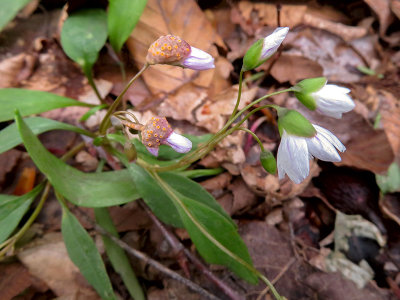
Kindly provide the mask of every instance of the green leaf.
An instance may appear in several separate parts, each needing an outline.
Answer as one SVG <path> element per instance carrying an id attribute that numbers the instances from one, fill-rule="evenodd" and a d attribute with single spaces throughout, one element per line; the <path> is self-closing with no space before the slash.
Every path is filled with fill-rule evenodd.
<path id="1" fill-rule="evenodd" d="M 4 28 L 6 24 L 14 18 L 17 14 L 19 10 L 20 10 L 31 1 L 29 0 L 8 0 L 6 1 L 2 1 L 1 6 L 2 6 L 0 10 L 0 31 Z"/>
<path id="2" fill-rule="evenodd" d="M 215 210 L 178 192 L 161 179 L 158 182 L 176 207 L 187 231 L 199 252 L 206 261 L 213 264 L 220 264 L 228 267 L 239 276 L 251 283 L 256 284 L 258 281 L 257 272 L 253 266 L 251 259 L 246 246 L 237 232 L 236 227 L 223 216 Z"/>
<path id="3" fill-rule="evenodd" d="M 87 77 L 91 73 L 91 70 L 98 57 L 99 52 L 105 44 L 107 37 L 107 17 L 105 11 L 101 9 L 86 9 L 75 12 L 68 17 L 63 26 L 61 33 L 61 42 L 63 49 L 68 56 L 82 67 Z"/>
<path id="4" fill-rule="evenodd" d="M 92 239 L 79 222 L 74 215 L 69 212 L 67 208 L 63 205 L 62 225 L 61 229 L 64 240 L 69 256 L 73 262 L 79 269 L 85 278 L 99 294 L 102 299 L 116 299 L 102 259 Z"/>
<path id="5" fill-rule="evenodd" d="M 400 169 L 399 165 L 395 162 L 393 162 L 388 169 L 387 175 L 380 175 L 376 174 L 376 177 L 377 183 L 380 189 L 384 194 L 387 193 L 391 193 L 400 191 Z"/>
<path id="6" fill-rule="evenodd" d="M 36 135 L 49 131 L 54 130 L 63 130 L 72 131 L 80 134 L 92 136 L 90 135 L 94 135 L 88 131 L 72 125 L 61 122 L 55 121 L 50 119 L 38 117 L 25 118 L 26 124 L 31 128 L 32 132 Z M 14 123 L 0 131 L 0 154 L 22 143 L 21 137 L 19 134 L 18 129 L 15 123 Z"/>
<path id="7" fill-rule="evenodd" d="M 177 210 L 173 203 L 170 199 L 160 187 L 154 179 L 147 171 L 135 163 L 127 164 L 127 167 L 140 195 L 153 212 L 159 219 L 165 223 L 179 228 L 183 228 L 183 224 L 180 218 Z"/>
<path id="8" fill-rule="evenodd" d="M 14 230 L 17 226 L 35 198 L 42 190 L 45 184 L 40 184 L 31 191 L 21 196 L 0 195 L 0 243 L 4 242 Z"/>
<path id="9" fill-rule="evenodd" d="M 50 153 L 46 149 L 26 124 L 19 114 L 16 114 L 16 121 L 20 135 L 28 152 L 40 171 L 44 173 L 57 191 L 73 203 L 80 206 L 95 207 L 102 207 L 116 205 L 129 202 L 138 199 L 139 195 L 127 171 L 119 171 L 96 173 L 84 173 L 68 165 Z"/>
<path id="10" fill-rule="evenodd" d="M 114 242 L 107 236 L 103 235 L 103 241 L 107 255 L 109 258 L 114 269 L 121 277 L 132 298 L 136 300 L 145 300 L 145 297 L 140 285 L 132 268 L 129 260 L 123 249 Z M 95 208 L 94 210 L 97 223 L 104 229 L 109 233 L 118 238 L 118 232 L 114 225 L 110 215 L 107 208 Z"/>
<path id="11" fill-rule="evenodd" d="M 79 106 L 92 107 L 93 105 L 82 102 L 80 102 L 70 98 L 60 96 L 50 93 L 40 91 L 10 88 L 3 89 L 0 89 L 0 122 L 7 121 L 13 119 L 15 110 L 19 110 L 20 114 L 23 116 L 40 113 L 54 109 L 70 106 Z"/>
<path id="12" fill-rule="evenodd" d="M 147 0 L 109 0 L 108 15 L 108 31 L 110 42 L 115 52 L 119 52 L 136 25 L 146 5 Z"/>
<path id="13" fill-rule="evenodd" d="M 158 175 L 175 190 L 179 192 L 179 193 L 188 197 L 211 208 L 223 216 L 236 227 L 236 225 L 228 214 L 224 210 L 211 194 L 210 194 L 199 184 L 194 181 L 173 172 L 165 172 Z"/>

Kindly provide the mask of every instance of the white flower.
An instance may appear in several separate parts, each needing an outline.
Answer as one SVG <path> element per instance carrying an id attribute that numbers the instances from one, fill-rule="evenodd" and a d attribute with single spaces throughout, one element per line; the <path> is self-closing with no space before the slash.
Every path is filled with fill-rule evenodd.
<path id="1" fill-rule="evenodd" d="M 266 60 L 274 54 L 277 50 L 285 38 L 289 30 L 289 27 L 279 27 L 275 29 L 273 33 L 263 39 L 263 46 L 261 52 L 260 60 L 262 61 Z"/>
<path id="2" fill-rule="evenodd" d="M 310 138 L 297 136 L 288 134 L 285 130 L 283 130 L 281 142 L 278 149 L 277 160 L 277 164 L 279 179 L 283 179 L 286 173 L 290 179 L 297 184 L 301 183 L 309 174 L 309 160 L 315 157 L 321 160 L 335 162 L 342 161 L 337 151 L 344 152 L 346 149 L 344 145 L 338 140 L 338 138 L 329 131 L 317 125 L 312 125 L 316 129 L 317 133 L 314 137 Z"/>
<path id="3" fill-rule="evenodd" d="M 173 131 L 169 137 L 168 137 L 164 143 L 165 144 L 171 146 L 176 152 L 181 153 L 186 153 L 190 151 L 192 147 L 192 143 L 190 140 L 183 136 L 174 132 Z"/>
<path id="4" fill-rule="evenodd" d="M 349 89 L 335 85 L 324 85 L 321 89 L 315 92 L 311 93 L 311 95 L 314 99 L 316 103 L 316 110 L 321 113 L 328 116 L 339 119 L 342 117 L 342 113 L 350 112 L 355 106 L 354 102 L 348 94 L 350 91 Z"/>
<path id="5" fill-rule="evenodd" d="M 215 68 L 214 62 L 214 58 L 209 54 L 206 52 L 192 46 L 191 49 L 190 55 L 185 59 L 181 62 L 182 66 L 186 68 L 189 68 L 195 70 L 205 70 L 213 68 Z"/>

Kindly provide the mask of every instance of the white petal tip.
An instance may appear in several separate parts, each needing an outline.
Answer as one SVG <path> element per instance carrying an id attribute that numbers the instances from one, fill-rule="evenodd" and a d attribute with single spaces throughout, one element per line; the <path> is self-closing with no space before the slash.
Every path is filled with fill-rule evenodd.
<path id="1" fill-rule="evenodd" d="M 166 143 L 167 144 L 173 148 L 176 152 L 181 153 L 185 153 L 189 152 L 192 148 L 192 143 L 190 140 L 183 136 L 174 132 L 172 132 L 170 136 L 167 138 Z"/>

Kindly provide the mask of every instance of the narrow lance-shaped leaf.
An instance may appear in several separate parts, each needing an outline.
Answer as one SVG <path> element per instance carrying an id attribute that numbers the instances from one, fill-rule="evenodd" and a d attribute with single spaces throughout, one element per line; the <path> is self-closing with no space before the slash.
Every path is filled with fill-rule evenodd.
<path id="1" fill-rule="evenodd" d="M 71 14 L 64 23 L 61 33 L 61 42 L 63 49 L 67 55 L 81 66 L 88 77 L 91 76 L 91 70 L 98 57 L 99 52 L 106 42 L 107 36 L 107 19 L 105 11 L 101 9 L 85 9 Z"/>
<path id="2" fill-rule="evenodd" d="M 62 224 L 61 229 L 64 240 L 69 256 L 73 262 L 79 269 L 88 282 L 90 283 L 99 294 L 102 299 L 111 300 L 117 299 L 114 293 L 102 259 L 92 239 L 79 222 L 74 215 L 73 216 L 63 204 Z"/>
<path id="3" fill-rule="evenodd" d="M 20 135 L 27 150 L 33 160 L 40 171 L 44 173 L 52 184 L 58 191 L 61 194 L 73 203 L 80 206 L 97 207 L 102 207 L 116 205 L 129 202 L 138 199 L 139 195 L 136 190 L 135 186 L 126 170 L 109 172 L 95 173 L 84 173 L 68 165 L 50 153 L 41 143 L 26 124 L 19 114 L 16 114 L 16 121 Z"/>
<path id="4" fill-rule="evenodd" d="M 21 9 L 31 1 L 29 0 L 12 0 L 8 1 L 2 1 L 1 5 L 2 5 L 1 9 L 0 10 L 0 32 L 5 26 L 5 25 L 15 17 L 20 9 Z"/>
<path id="5" fill-rule="evenodd" d="M 15 111 L 18 110 L 22 116 L 26 116 L 40 113 L 54 109 L 70 106 L 79 106 L 92 107 L 93 105 L 77 101 L 73 99 L 46 92 L 13 88 L 5 88 L 0 90 L 0 122 L 11 120 L 14 118 Z"/>
<path id="6" fill-rule="evenodd" d="M 133 270 L 131 266 L 128 258 L 123 249 L 113 241 L 107 236 L 103 235 L 103 242 L 108 256 L 115 271 L 120 274 L 123 281 L 131 296 L 135 300 L 145 300 L 145 297 L 140 285 Z M 108 212 L 107 208 L 95 208 L 94 210 L 97 223 L 109 233 L 118 238 L 118 232 L 114 225 L 109 212 Z"/>
<path id="7" fill-rule="evenodd" d="M 252 264 L 252 262 L 246 246 L 240 237 L 235 227 L 216 211 L 207 206 L 181 194 L 171 187 L 158 176 L 158 183 L 168 195 L 176 207 L 180 215 L 182 221 L 197 249 L 204 259 L 209 263 L 225 265 L 242 278 L 254 284 L 258 282 L 256 271 Z"/>
<path id="8" fill-rule="evenodd" d="M 17 226 L 29 208 L 32 202 L 39 193 L 43 190 L 44 184 L 40 184 L 31 191 L 21 196 L 16 196 L 0 195 L 0 243 L 4 242 L 14 230 Z"/>
<path id="9" fill-rule="evenodd" d="M 136 25 L 146 5 L 147 0 L 110 0 L 108 10 L 108 31 L 110 42 L 115 52 L 119 52 L 127 39 Z"/>
<path id="10" fill-rule="evenodd" d="M 49 131 L 54 130 L 63 130 L 72 131 L 80 134 L 87 135 L 93 135 L 86 130 L 72 125 L 57 121 L 45 118 L 39 117 L 32 117 L 25 119 L 26 124 L 31 128 L 32 132 L 36 135 Z M 21 135 L 20 137 L 18 129 L 15 123 L 14 123 L 0 131 L 0 154 L 22 143 Z"/>

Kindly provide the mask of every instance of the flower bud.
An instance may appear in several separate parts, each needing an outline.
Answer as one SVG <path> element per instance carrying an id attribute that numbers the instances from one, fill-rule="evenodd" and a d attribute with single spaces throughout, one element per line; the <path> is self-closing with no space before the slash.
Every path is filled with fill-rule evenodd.
<path id="1" fill-rule="evenodd" d="M 135 146 L 129 141 L 127 141 L 124 146 L 124 152 L 130 162 L 136 160 L 137 156 L 137 152 Z"/>
<path id="2" fill-rule="evenodd" d="M 283 108 L 278 108 L 278 126 L 281 136 L 284 130 L 289 134 L 300 137 L 314 137 L 316 134 L 316 130 L 308 120 L 301 114 L 295 110 L 291 110 Z"/>
<path id="3" fill-rule="evenodd" d="M 289 30 L 289 27 L 277 27 L 273 33 L 266 37 L 255 42 L 248 50 L 245 55 L 243 59 L 243 63 L 242 70 L 245 71 L 251 70 L 258 67 L 271 57 L 277 50 L 286 36 Z"/>
<path id="4" fill-rule="evenodd" d="M 260 153 L 260 160 L 261 164 L 265 171 L 266 171 L 271 174 L 275 174 L 277 169 L 277 164 L 275 158 L 271 152 L 269 151 L 265 151 L 265 150 Z"/>

